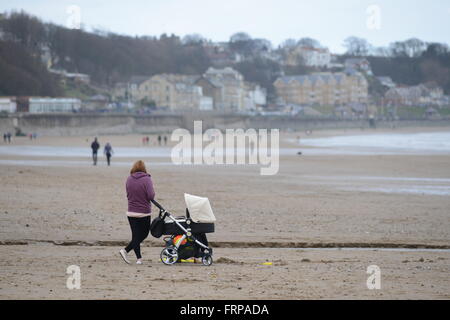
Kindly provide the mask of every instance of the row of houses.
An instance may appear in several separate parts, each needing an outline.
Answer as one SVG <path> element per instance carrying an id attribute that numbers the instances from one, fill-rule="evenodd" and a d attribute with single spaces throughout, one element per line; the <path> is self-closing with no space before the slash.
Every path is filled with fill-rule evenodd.
<path id="1" fill-rule="evenodd" d="M 136 76 L 131 78 L 129 82 L 117 84 L 113 93 L 114 100 L 127 99 L 133 102 L 151 101 L 157 106 L 174 111 L 201 110 L 238 111 L 250 110 L 254 110 L 266 104 L 266 90 L 257 85 L 245 81 L 243 76 L 237 71 L 229 67 L 221 69 L 216 69 L 211 67 L 202 75 L 159 74 L 149 77 Z"/>
<path id="2" fill-rule="evenodd" d="M 312 67 L 321 67 L 330 68 L 343 66 L 336 62 L 337 56 L 331 53 L 329 49 L 324 47 L 320 48 L 299 44 L 290 48 L 285 48 L 281 50 L 272 50 L 269 48 L 264 46 L 256 50 L 256 54 L 260 57 L 272 60 L 283 65 L 292 66 L 301 64 Z M 206 54 L 214 66 L 221 67 L 227 66 L 244 61 L 245 59 L 252 58 L 252 56 L 246 57 L 232 49 L 229 42 L 205 42 L 202 44 Z"/>
<path id="3" fill-rule="evenodd" d="M 384 100 L 384 104 L 390 106 L 432 106 L 441 107 L 450 105 L 450 100 L 449 96 L 444 95 L 444 91 L 441 87 L 431 84 L 422 84 L 414 86 L 400 86 L 392 87 L 385 93 Z"/>
<path id="4" fill-rule="evenodd" d="M 368 103 L 368 82 L 362 74 L 354 72 L 349 74 L 341 72 L 338 73 L 324 72 L 307 75 L 285 76 L 277 79 L 274 84 L 277 95 L 281 103 L 287 104 L 304 105 L 309 105 L 311 106 L 318 105 L 339 106 L 359 103 L 363 104 Z"/>

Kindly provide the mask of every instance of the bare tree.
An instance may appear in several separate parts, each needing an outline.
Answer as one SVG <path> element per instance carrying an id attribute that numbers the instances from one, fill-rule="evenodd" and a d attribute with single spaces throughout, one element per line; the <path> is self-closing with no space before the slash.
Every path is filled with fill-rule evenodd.
<path id="1" fill-rule="evenodd" d="M 252 39 L 250 35 L 244 32 L 237 32 L 230 37 L 230 41 L 231 43 L 244 41 L 248 41 Z"/>
<path id="2" fill-rule="evenodd" d="M 257 39 L 252 39 L 253 47 L 256 51 L 271 51 L 272 49 L 272 44 L 269 40 L 261 38 Z"/>
<path id="3" fill-rule="evenodd" d="M 371 44 L 366 40 L 362 38 L 354 37 L 356 36 L 352 36 L 347 38 L 344 40 L 344 45 L 347 49 L 347 53 L 348 55 L 359 56 L 367 56 L 371 50 L 372 48 Z"/>
<path id="4" fill-rule="evenodd" d="M 297 42 L 297 45 L 304 47 L 319 48 L 323 47 L 322 46 L 319 41 L 312 38 L 306 37 L 302 38 Z"/>
<path id="5" fill-rule="evenodd" d="M 392 53 L 390 49 L 386 47 L 377 47 L 372 50 L 373 54 L 373 56 L 382 57 L 391 57 L 392 55 Z"/>
<path id="6" fill-rule="evenodd" d="M 406 46 L 408 54 L 411 57 L 418 57 L 427 49 L 427 45 L 426 42 L 416 38 L 412 38 L 405 41 Z"/>
<path id="7" fill-rule="evenodd" d="M 195 34 L 191 34 L 185 35 L 182 39 L 182 44 L 186 45 L 199 44 L 200 44 L 206 41 L 206 39 L 201 35 L 197 33 L 193 33 Z"/>
<path id="8" fill-rule="evenodd" d="M 297 41 L 294 39 L 291 38 L 287 39 L 280 44 L 280 49 L 285 50 L 290 50 L 294 49 L 297 45 Z"/>

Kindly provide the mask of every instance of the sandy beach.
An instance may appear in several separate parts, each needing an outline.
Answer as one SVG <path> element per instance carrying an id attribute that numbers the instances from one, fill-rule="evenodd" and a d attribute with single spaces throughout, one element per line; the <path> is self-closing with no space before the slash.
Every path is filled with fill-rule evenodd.
<path id="1" fill-rule="evenodd" d="M 118 151 L 109 168 L 102 155 L 96 168 L 91 164 L 89 145 L 93 137 L 40 137 L 32 142 L 27 138 L 15 138 L 11 145 L 0 144 L 0 251 L 0 299 L 117 299 L 184 299 L 188 298 L 219 299 L 450 299 L 450 215 L 450 154 L 440 150 L 433 152 L 349 152 L 343 149 L 325 149 L 301 144 L 302 139 L 394 133 L 389 131 L 336 130 L 315 132 L 307 138 L 304 133 L 282 133 L 279 174 L 262 177 L 259 166 L 175 166 L 168 156 L 172 145 L 157 147 L 153 135 L 150 146 L 143 146 L 139 135 L 98 137 L 102 146 L 109 141 Z M 149 237 L 144 244 L 143 253 L 145 262 L 143 266 L 127 266 L 119 259 L 117 242 L 128 242 L 130 233 L 125 214 L 126 208 L 125 182 L 131 165 L 138 158 L 125 156 L 122 151 L 146 154 L 148 148 L 154 156 L 144 158 L 153 179 L 158 201 L 176 215 L 184 215 L 183 193 L 209 197 L 217 220 L 215 233 L 208 236 L 209 240 L 220 245 L 214 252 L 215 263 L 210 268 L 188 263 L 167 268 L 158 260 L 163 240 Z M 283 248 L 264 248 L 264 243 L 287 244 L 294 243 L 368 247 L 416 246 L 445 249 L 424 251 L 361 249 L 356 250 Z M 82 290 L 66 289 L 66 267 L 73 264 L 81 266 Z M 380 290 L 369 290 L 366 285 L 368 265 L 377 265 L 381 268 L 382 286 Z M 450 132 L 448 128 L 418 129 L 396 129 L 395 134 L 413 134 L 427 132 Z M 73 154 L 67 156 L 62 148 L 74 149 Z M 245 243 L 253 244 L 262 248 L 246 248 Z M 78 241 L 87 245 L 66 245 Z M 268 260 L 273 265 L 261 265 Z M 95 245 L 102 240 L 104 245 Z"/>
<path id="2" fill-rule="evenodd" d="M 26 246 L 0 246 L 2 257 L 0 299 L 178 299 L 288 299 L 449 299 L 449 264 L 450 254 L 446 252 L 387 252 L 372 250 L 357 251 L 281 249 L 219 249 L 215 252 L 216 262 L 210 268 L 188 262 L 169 267 L 158 261 L 160 248 L 144 248 L 144 254 L 150 258 L 144 266 L 126 265 L 117 259 L 118 247 L 65 247 L 49 245 L 30 245 Z M 381 268 L 381 290 L 368 290 L 366 284 L 368 276 L 365 269 L 375 263 Z M 66 268 L 71 265 L 79 265 L 81 273 L 81 289 L 68 290 L 66 286 L 67 277 Z M 273 265 L 262 265 L 267 260 L 272 261 Z"/>

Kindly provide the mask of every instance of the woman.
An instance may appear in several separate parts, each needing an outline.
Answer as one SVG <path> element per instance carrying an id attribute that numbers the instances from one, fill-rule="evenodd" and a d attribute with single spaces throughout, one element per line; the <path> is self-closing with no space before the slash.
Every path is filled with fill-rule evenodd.
<path id="1" fill-rule="evenodd" d="M 150 225 L 151 205 L 150 201 L 154 199 L 155 194 L 151 177 L 147 172 L 143 161 L 139 160 L 133 165 L 126 183 L 126 189 L 128 201 L 128 210 L 126 214 L 131 228 L 132 235 L 132 239 L 126 248 L 120 250 L 119 252 L 121 256 L 126 263 L 131 264 L 126 255 L 133 249 L 137 258 L 137 264 L 142 264 L 142 258 L 140 250 L 140 243 L 147 238 L 150 230 Z"/>
<path id="2" fill-rule="evenodd" d="M 110 166 L 110 162 L 112 154 L 113 154 L 113 150 L 111 145 L 109 142 L 105 145 L 104 150 L 104 154 L 106 155 L 107 159 L 107 165 Z"/>

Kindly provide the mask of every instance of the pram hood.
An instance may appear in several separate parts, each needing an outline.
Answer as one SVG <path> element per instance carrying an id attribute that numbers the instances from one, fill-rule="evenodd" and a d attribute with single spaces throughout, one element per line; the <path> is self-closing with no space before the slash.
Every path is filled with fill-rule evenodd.
<path id="1" fill-rule="evenodd" d="M 199 197 L 185 193 L 184 195 L 185 199 L 186 206 L 189 211 L 190 216 L 193 222 L 198 223 L 212 223 L 216 221 L 216 219 L 214 215 L 208 198 Z"/>

